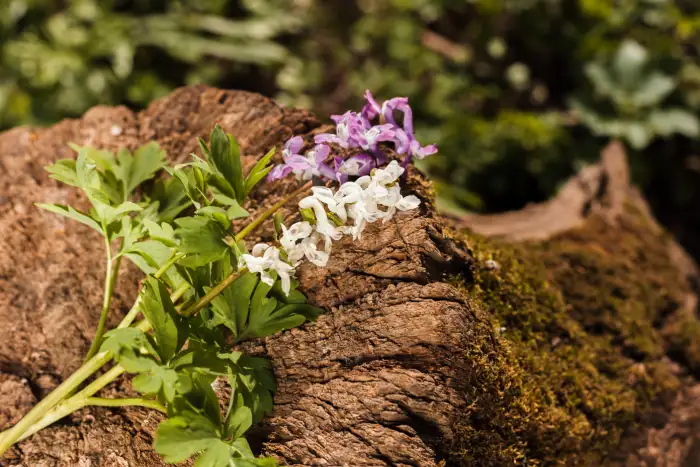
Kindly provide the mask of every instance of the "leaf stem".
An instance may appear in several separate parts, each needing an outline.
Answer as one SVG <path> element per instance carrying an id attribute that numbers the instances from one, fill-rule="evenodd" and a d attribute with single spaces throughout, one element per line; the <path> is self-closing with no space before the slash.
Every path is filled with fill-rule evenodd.
<path id="1" fill-rule="evenodd" d="M 233 272 L 222 281 L 214 287 L 196 302 L 186 309 L 180 312 L 181 315 L 188 317 L 195 314 L 205 307 L 215 298 L 220 294 L 234 281 L 239 277 L 249 271 L 246 267 L 239 270 L 234 272 Z"/>
<path id="2" fill-rule="evenodd" d="M 26 430 L 39 420 L 65 397 L 72 392 L 83 382 L 110 360 L 112 357 L 109 352 L 101 352 L 90 359 L 71 375 L 53 391 L 40 401 L 16 424 L 11 428 L 2 433 L 0 437 L 0 456 L 22 436 Z"/>
<path id="3" fill-rule="evenodd" d="M 154 409 L 167 414 L 167 409 L 161 404 L 154 400 L 141 398 L 124 398 L 112 399 L 104 398 L 90 397 L 85 399 L 86 405 L 91 406 L 114 407 L 137 406 Z"/>
<path id="4" fill-rule="evenodd" d="M 168 269 L 187 255 L 184 253 L 178 253 L 175 248 L 172 253 L 168 259 L 154 275 L 154 277 L 159 278 L 166 273 Z"/>
<path id="5" fill-rule="evenodd" d="M 105 279 L 103 303 L 101 312 L 95 336 L 85 358 L 85 363 L 89 360 L 97 353 L 102 342 L 111 302 L 121 261 L 121 256 L 117 256 L 116 258 L 112 259 L 111 247 L 109 239 L 105 237 L 107 252 L 107 263 Z"/>
<path id="6" fill-rule="evenodd" d="M 118 407 L 129 406 L 139 406 L 154 409 L 167 414 L 167 409 L 156 401 L 147 399 L 138 398 L 111 399 L 92 397 L 80 397 L 74 396 L 60 404 L 50 411 L 46 415 L 42 420 L 30 427 L 18 440 L 19 441 L 26 439 L 44 428 L 52 424 L 66 416 L 82 408 L 89 406 Z"/>
<path id="7" fill-rule="evenodd" d="M 68 396 L 88 378 L 113 358 L 110 352 L 101 352 L 86 361 L 82 366 L 35 406 L 13 427 L 0 434 L 0 456 L 19 439 L 23 439 L 78 409 L 85 406 L 85 400 L 126 371 L 120 365 L 116 365 L 78 393 L 68 399 L 62 400 Z M 195 314 L 206 306 L 242 274 L 246 273 L 248 269 L 244 268 L 231 274 L 213 288 L 203 297 L 182 312 L 183 316 L 190 316 Z M 236 235 L 236 242 L 243 239 L 290 200 L 312 187 L 312 182 L 308 182 L 279 201 Z M 119 327 L 128 327 L 138 314 L 140 300 L 137 299 L 129 313 L 125 317 Z M 188 290 L 189 286 L 185 284 L 172 294 L 179 294 L 178 298 Z M 146 320 L 137 326 L 146 332 L 151 326 Z M 108 278 L 111 284 L 116 280 L 116 273 Z M 169 268 L 175 261 L 171 258 L 167 263 Z M 163 274 L 165 270 L 162 266 L 158 273 Z M 106 308 L 110 305 L 105 298 Z"/>
<path id="8" fill-rule="evenodd" d="M 235 237 L 236 242 L 240 241 L 253 231 L 268 218 L 273 215 L 283 206 L 292 199 L 308 190 L 312 187 L 312 181 L 309 181 L 290 194 L 284 197 L 263 213 L 239 232 Z"/>

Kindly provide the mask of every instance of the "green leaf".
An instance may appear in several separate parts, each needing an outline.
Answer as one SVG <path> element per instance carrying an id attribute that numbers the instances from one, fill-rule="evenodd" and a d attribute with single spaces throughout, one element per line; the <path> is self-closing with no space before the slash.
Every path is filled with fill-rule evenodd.
<path id="1" fill-rule="evenodd" d="M 156 356 L 156 353 L 144 332 L 136 328 L 129 327 L 125 328 L 119 328 L 108 331 L 105 335 L 105 339 L 100 348 L 100 352 L 106 351 L 111 353 L 116 356 L 120 355 L 122 350 L 126 349 L 149 353 Z"/>
<path id="2" fill-rule="evenodd" d="M 229 372 L 229 383 L 232 389 L 230 416 L 240 407 L 247 407 L 251 410 L 253 424 L 261 421 L 266 414 L 271 412 L 273 408 L 273 396 L 276 386 L 271 364 L 268 360 L 257 357 L 241 356 Z M 220 354 L 221 359 L 227 354 Z"/>
<path id="3" fill-rule="evenodd" d="M 625 122 L 621 127 L 621 133 L 628 141 L 633 148 L 638 149 L 642 149 L 648 145 L 653 137 L 649 128 L 641 123 L 633 122 Z"/>
<path id="4" fill-rule="evenodd" d="M 654 72 L 642 82 L 640 86 L 636 90 L 633 95 L 633 99 L 636 106 L 641 107 L 650 107 L 660 104 L 675 88 L 677 84 L 673 78 L 659 72 Z"/>
<path id="5" fill-rule="evenodd" d="M 232 134 L 228 134 L 230 149 L 230 157 L 232 160 L 233 169 L 232 180 L 238 203 L 242 203 L 246 197 L 246 193 L 244 190 L 244 180 L 242 170 L 242 164 L 240 150 L 238 143 Z"/>
<path id="6" fill-rule="evenodd" d="M 265 337 L 286 329 L 294 328 L 308 320 L 314 319 L 323 311 L 310 305 L 293 303 L 280 305 L 276 299 L 268 296 L 272 287 L 260 281 L 252 298 L 247 328 L 238 340 Z"/>
<path id="7" fill-rule="evenodd" d="M 231 438 L 234 440 L 243 436 L 246 431 L 252 426 L 253 420 L 253 415 L 251 409 L 245 406 L 240 406 L 230 414 L 226 422 L 225 432 L 227 437 Z"/>
<path id="8" fill-rule="evenodd" d="M 226 212 L 227 217 L 229 220 L 233 220 L 241 218 L 249 217 L 249 212 L 242 207 L 237 203 L 235 205 L 231 205 Z"/>
<path id="9" fill-rule="evenodd" d="M 131 201 L 126 201 L 114 207 L 107 205 L 103 206 L 101 212 L 101 218 L 105 224 L 109 224 L 116 221 L 120 221 L 121 217 L 127 214 L 132 212 L 136 212 L 142 210 L 142 207 Z"/>
<path id="10" fill-rule="evenodd" d="M 117 158 L 118 166 L 116 170 L 120 178 L 124 185 L 124 193 L 126 199 L 134 190 L 138 186 L 145 181 L 152 178 L 163 166 L 165 161 L 165 153 L 156 142 L 151 142 L 137 149 L 134 155 L 125 150 L 120 151 Z"/>
<path id="11" fill-rule="evenodd" d="M 207 159 L 209 158 L 210 152 L 209 146 L 207 144 L 201 137 L 198 137 L 197 140 L 203 155 Z"/>
<path id="12" fill-rule="evenodd" d="M 175 222 L 178 226 L 175 232 L 176 236 L 180 241 L 179 250 L 183 253 L 190 255 L 183 263 L 191 267 L 198 267 L 221 258 L 228 250 L 228 245 L 225 240 L 227 233 L 218 222 L 203 216 L 198 216 L 176 219 Z"/>
<path id="13" fill-rule="evenodd" d="M 224 229 L 228 229 L 231 224 L 229 220 L 227 215 L 227 211 L 220 207 L 216 206 L 207 206 L 197 210 L 195 214 L 207 217 L 219 223 Z"/>
<path id="14" fill-rule="evenodd" d="M 76 162 L 72 159 L 64 159 L 56 162 L 52 165 L 43 167 L 51 174 L 50 177 L 69 185 L 79 187 L 76 172 Z"/>
<path id="15" fill-rule="evenodd" d="M 88 215 L 77 210 L 70 206 L 55 204 L 51 204 L 35 203 L 40 208 L 77 221 L 94 229 L 104 235 L 104 232 L 100 224 Z"/>
<path id="16" fill-rule="evenodd" d="M 188 194 L 180 179 L 174 177 L 172 178 L 160 179 L 155 182 L 152 192 L 147 194 L 150 198 L 152 202 L 158 202 L 158 216 L 160 221 L 171 222 L 184 210 L 189 207 L 192 203 L 188 196 Z M 170 172 L 171 169 L 165 169 Z"/>
<path id="17" fill-rule="evenodd" d="M 175 397 L 178 392 L 182 392 L 180 385 L 180 378 L 177 372 L 170 368 L 153 362 L 152 366 L 132 379 L 132 387 L 137 391 L 145 395 L 161 394 L 169 402 L 174 401 Z"/>
<path id="18" fill-rule="evenodd" d="M 166 168 L 166 171 L 180 183 L 180 187 L 184 190 L 184 194 L 188 197 L 193 205 L 197 208 L 201 207 L 201 200 L 207 197 L 206 196 L 196 176 L 193 168 L 180 168 L 176 167 L 174 168 Z"/>
<path id="19" fill-rule="evenodd" d="M 260 281 L 258 274 L 251 273 L 247 273 L 234 281 L 230 288 L 233 299 L 232 304 L 235 315 L 236 325 L 239 330 L 243 330 L 247 323 L 250 310 L 251 298 L 256 287 Z"/>
<path id="20" fill-rule="evenodd" d="M 135 328 L 119 328 L 106 332 L 105 339 L 100 349 L 101 352 L 106 351 L 110 352 L 115 356 L 115 360 L 126 369 L 129 373 L 138 373 L 151 371 L 159 365 L 153 359 L 157 354 L 148 336 L 140 330 Z"/>
<path id="21" fill-rule="evenodd" d="M 135 243 L 124 250 L 123 254 L 131 260 L 143 271 L 147 274 L 157 271 L 168 259 L 171 255 L 172 249 L 159 241 L 153 240 L 145 240 L 140 242 Z M 146 261 L 147 266 L 143 268 L 143 262 L 134 259 L 134 254 Z"/>
<path id="22" fill-rule="evenodd" d="M 259 160 L 257 162 L 251 170 L 245 180 L 244 189 L 245 197 L 250 193 L 260 180 L 264 179 L 273 167 L 267 165 L 275 154 L 277 148 L 273 148 L 264 156 Z"/>
<path id="23" fill-rule="evenodd" d="M 218 203 L 229 207 L 226 213 L 227 218 L 231 220 L 248 217 L 249 215 L 248 211 L 241 207 L 235 199 L 225 195 L 219 192 L 215 189 L 213 189 L 213 199 Z"/>
<path id="24" fill-rule="evenodd" d="M 165 222 L 159 224 L 148 219 L 143 222 L 150 238 L 154 240 L 157 240 L 163 244 L 171 247 L 176 246 L 175 232 L 171 225 Z"/>
<path id="25" fill-rule="evenodd" d="M 156 432 L 154 443 L 155 450 L 169 463 L 181 462 L 196 454 L 213 448 L 219 452 L 222 444 L 230 451 L 230 449 L 220 438 L 217 427 L 206 417 L 194 412 L 185 411 L 180 414 L 161 423 Z M 217 452 L 213 459 L 218 461 L 221 454 Z M 222 467 L 228 465 L 224 463 Z M 218 467 L 218 464 L 212 464 Z"/>
<path id="26" fill-rule="evenodd" d="M 117 233 L 117 238 L 123 238 L 123 242 L 121 248 L 122 252 L 128 249 L 143 236 L 143 229 L 142 225 L 130 217 L 125 215 L 121 220 L 121 230 Z"/>
<path id="27" fill-rule="evenodd" d="M 700 133 L 700 122 L 697 116 L 683 109 L 671 109 L 667 110 L 659 110 L 652 112 L 649 116 L 649 123 L 656 133 L 664 136 L 668 136 L 674 133 L 678 133 L 691 138 L 699 137 Z"/>
<path id="28" fill-rule="evenodd" d="M 218 296 L 212 301 L 211 306 L 216 318 L 216 322 L 222 324 L 231 330 L 236 338 L 245 327 L 249 312 L 251 296 L 259 280 L 257 274 L 247 273 L 237 279 Z"/>
<path id="29" fill-rule="evenodd" d="M 617 77 L 620 83 L 627 89 L 631 89 L 643 73 L 643 69 L 649 60 L 647 50 L 637 42 L 627 38 L 618 49 L 613 62 L 613 66 Z"/>
<path id="30" fill-rule="evenodd" d="M 142 312 L 152 326 L 157 345 L 158 352 L 163 363 L 167 363 L 183 346 L 187 338 L 187 324 L 185 319 L 177 314 L 166 287 L 161 281 L 149 276 L 144 282 L 142 292 L 142 304 L 140 308 Z"/>
<path id="31" fill-rule="evenodd" d="M 209 161 L 218 172 L 213 176 L 211 183 L 215 186 L 224 194 L 234 198 L 240 203 L 244 198 L 244 182 L 242 172 L 242 166 L 239 147 L 232 135 L 227 135 L 219 125 L 216 125 L 210 136 L 210 146 Z"/>
<path id="32" fill-rule="evenodd" d="M 227 444 L 220 440 L 213 441 L 208 447 L 197 459 L 193 467 L 230 467 L 231 463 L 231 447 Z"/>

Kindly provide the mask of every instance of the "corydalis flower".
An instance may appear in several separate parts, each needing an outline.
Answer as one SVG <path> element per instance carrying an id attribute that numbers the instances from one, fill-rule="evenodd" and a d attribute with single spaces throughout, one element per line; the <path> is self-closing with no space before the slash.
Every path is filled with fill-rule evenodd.
<path id="1" fill-rule="evenodd" d="M 423 146 L 417 141 L 414 134 L 412 110 L 408 103 L 408 98 L 404 97 L 397 97 L 386 101 L 380 105 L 376 101 L 369 90 L 367 90 L 365 96 L 367 103 L 363 109 L 362 114 L 369 122 L 379 116 L 381 121 L 387 122 L 392 128 L 393 136 L 392 141 L 395 145 L 395 149 L 398 154 L 407 154 L 408 158 L 403 165 L 406 165 L 413 158 L 422 159 L 437 152 L 437 147 L 435 144 Z M 395 119 L 395 115 L 397 111 L 402 113 L 403 121 L 400 127 Z"/>
<path id="2" fill-rule="evenodd" d="M 313 211 L 312 222 L 306 221 L 297 222 L 288 228 L 282 225 L 282 234 L 279 239 L 280 249 L 264 244 L 257 244 L 250 254 L 241 255 L 238 267 L 247 267 L 250 272 L 260 274 L 262 281 L 271 286 L 274 282 L 272 274 L 273 270 L 280 278 L 284 292 L 288 295 L 291 284 L 291 278 L 297 265 L 304 259 L 320 267 L 326 266 L 330 256 L 333 241 L 340 239 L 343 234 L 351 235 L 355 240 L 359 239 L 367 224 L 381 220 L 385 222 L 394 216 L 397 210 L 404 211 L 417 208 L 421 202 L 415 195 L 401 196 L 399 180 L 405 169 L 393 160 L 386 168 L 373 170 L 370 175 L 365 175 L 352 182 L 344 182 L 336 192 L 327 187 L 312 187 L 312 194 L 299 202 L 299 209 L 309 209 Z"/>
<path id="3" fill-rule="evenodd" d="M 357 181 L 344 183 L 334 194 L 330 189 L 323 187 L 314 187 L 313 192 L 313 198 L 327 206 L 328 210 L 334 214 L 344 223 L 350 220 L 354 221 L 353 226 L 344 226 L 337 228 L 344 233 L 352 235 L 354 240 L 360 238 L 363 231 L 367 224 L 382 220 L 386 221 L 394 215 L 397 210 L 403 211 L 417 208 L 421 201 L 413 195 L 403 197 L 400 193 L 399 178 L 405 171 L 396 161 L 392 161 L 385 169 L 377 169 L 369 176 L 360 177 Z"/>
<path id="4" fill-rule="evenodd" d="M 349 111 L 342 115 L 334 115 L 330 117 L 336 124 L 336 134 L 327 133 L 316 135 L 314 140 L 316 144 L 331 143 L 336 144 L 346 149 L 360 146 L 356 138 L 358 133 L 365 131 L 365 124 L 361 116 L 355 112 Z"/>
<path id="5" fill-rule="evenodd" d="M 284 163 L 273 168 L 268 175 L 268 181 L 280 179 L 285 177 L 293 171 L 293 163 L 305 160 L 303 156 L 299 154 L 300 150 L 303 145 L 303 140 L 300 136 L 296 136 L 289 139 L 285 144 L 282 155 Z"/>
<path id="6" fill-rule="evenodd" d="M 298 136 L 289 140 L 285 145 L 283 156 L 284 163 L 273 168 L 268 177 L 268 181 L 271 181 L 283 178 L 293 172 L 299 180 L 310 180 L 313 176 L 317 176 L 331 179 L 335 177 L 335 170 L 328 166 L 325 161 L 330 153 L 330 148 L 325 145 L 317 145 L 304 155 L 299 154 L 299 150 L 303 144 L 303 140 Z"/>
<path id="7" fill-rule="evenodd" d="M 284 249 L 291 264 L 297 265 L 304 257 L 312 263 L 320 267 L 324 267 L 327 263 L 330 255 L 332 242 L 330 237 L 323 236 L 314 230 L 310 223 L 303 221 L 292 225 L 289 229 L 283 228 L 283 234 L 280 239 L 280 244 Z M 319 250 L 319 242 L 322 246 Z"/>
<path id="8" fill-rule="evenodd" d="M 239 259 L 239 268 L 247 267 L 250 272 L 260 274 L 261 281 L 268 285 L 272 286 L 276 280 L 270 274 L 271 271 L 275 271 L 280 279 L 283 292 L 288 295 L 291 287 L 291 276 L 294 272 L 294 267 L 280 258 L 280 251 L 276 248 L 266 244 L 256 244 L 250 254 L 243 254 Z"/>
<path id="9" fill-rule="evenodd" d="M 372 169 L 376 167 L 376 162 L 374 158 L 367 154 L 360 154 L 351 157 L 344 161 L 341 158 L 336 165 L 336 179 L 342 183 L 346 182 L 349 176 L 361 176 L 368 175 Z"/>

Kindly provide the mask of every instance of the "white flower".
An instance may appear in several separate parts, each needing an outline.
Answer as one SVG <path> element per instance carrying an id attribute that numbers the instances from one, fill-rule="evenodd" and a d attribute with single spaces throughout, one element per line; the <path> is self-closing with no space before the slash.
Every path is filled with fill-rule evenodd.
<path id="1" fill-rule="evenodd" d="M 329 219 L 324 205 L 320 199 L 325 199 L 325 193 L 321 191 L 316 190 L 313 195 L 302 199 L 298 206 L 302 209 L 313 209 L 316 219 L 316 231 L 322 235 L 326 236 L 334 240 L 338 240 L 341 236 L 341 232 L 333 226 Z"/>
<path id="2" fill-rule="evenodd" d="M 309 222 L 297 222 L 288 229 L 283 226 L 283 234 L 280 239 L 280 243 L 286 252 L 289 262 L 294 265 L 298 264 L 304 257 L 314 264 L 322 267 L 326 265 L 329 258 L 332 242 L 330 237 L 322 235 L 315 231 Z M 323 248 L 319 251 L 318 244 L 323 239 Z"/>
<path id="3" fill-rule="evenodd" d="M 301 260 L 306 259 L 317 266 L 325 267 L 329 259 L 333 240 L 338 240 L 344 234 L 352 235 L 353 239 L 359 239 L 367 224 L 381 220 L 386 221 L 392 218 L 397 210 L 404 211 L 417 208 L 421 201 L 414 195 L 403 197 L 400 192 L 399 179 L 405 170 L 396 161 L 392 161 L 386 168 L 374 170 L 371 175 L 361 177 L 354 182 L 346 182 L 335 191 L 326 187 L 312 187 L 312 195 L 301 200 L 298 208 L 314 210 L 315 225 L 305 221 L 295 223 L 289 228 L 283 227 L 283 233 L 279 240 L 281 247 L 285 252 L 287 261 L 282 260 L 279 249 L 265 244 L 257 244 L 250 254 L 241 255 L 239 267 L 247 267 L 250 272 L 260 274 L 261 280 L 268 285 L 274 284 L 274 280 L 270 272 L 275 271 L 280 279 L 284 292 L 288 295 L 291 284 L 291 278 L 296 266 Z M 329 212 L 333 214 L 345 224 L 338 227 L 329 220 Z"/>
<path id="4" fill-rule="evenodd" d="M 325 267 L 329 259 L 332 243 L 331 239 L 327 236 L 321 235 L 316 232 L 305 238 L 298 244 L 294 248 L 287 251 L 289 261 L 295 264 L 305 258 L 317 266 L 321 267 Z M 320 250 L 318 244 L 322 242 L 322 247 Z"/>
<path id="5" fill-rule="evenodd" d="M 405 211 L 415 209 L 420 205 L 420 199 L 413 195 L 408 196 L 404 197 L 396 204 L 396 208 L 401 211 Z"/>
<path id="6" fill-rule="evenodd" d="M 376 170 L 369 176 L 360 177 L 356 182 L 349 182 L 341 186 L 334 198 L 335 206 L 331 207 L 331 211 L 337 214 L 344 222 L 351 218 L 354 222 L 353 226 L 343 226 L 342 231 L 353 236 L 353 239 L 359 239 L 366 225 L 381 220 L 386 221 L 392 218 L 397 210 L 403 211 L 417 208 L 420 204 L 420 200 L 414 196 L 402 197 L 398 180 L 405 170 L 396 161 L 392 161 L 386 168 Z"/>
<path id="7" fill-rule="evenodd" d="M 333 197 L 333 203 L 326 203 L 331 211 L 339 217 L 343 222 L 347 222 L 348 218 L 348 207 L 362 199 L 363 193 L 363 189 L 356 182 L 345 182 L 338 190 Z"/>
<path id="8" fill-rule="evenodd" d="M 308 237 L 312 234 L 313 228 L 310 223 L 304 221 L 293 224 L 288 230 L 284 225 L 282 226 L 283 234 L 280 239 L 281 246 L 288 252 L 293 249 L 298 241 Z"/>
<path id="9" fill-rule="evenodd" d="M 281 259 L 279 249 L 265 244 L 258 244 L 253 247 L 252 254 L 242 254 L 239 260 L 239 268 L 246 267 L 251 272 L 260 274 L 261 281 L 268 285 L 273 286 L 275 279 L 270 275 L 270 271 L 275 271 L 280 279 L 283 292 L 288 295 L 291 287 L 291 276 L 294 272 L 294 267 Z"/>

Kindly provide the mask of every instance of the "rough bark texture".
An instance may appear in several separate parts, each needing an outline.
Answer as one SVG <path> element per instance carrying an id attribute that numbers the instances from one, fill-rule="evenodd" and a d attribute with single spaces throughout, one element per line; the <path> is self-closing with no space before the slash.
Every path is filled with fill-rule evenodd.
<path id="1" fill-rule="evenodd" d="M 638 194 L 628 184 L 624 155 L 612 146 L 601 165 L 585 170 L 554 201 L 518 214 L 445 223 L 433 212 L 431 186 L 413 170 L 407 187 L 425 201 L 420 211 L 401 213 L 394 222 L 369 227 L 360 243 L 340 243 L 327 268 L 302 267 L 298 277 L 310 301 L 328 310 L 317 322 L 254 344 L 248 350 L 272 357 L 279 383 L 275 412 L 254 435 L 259 449 L 291 465 L 385 466 L 597 464 L 691 466 L 699 451 L 700 393 L 695 378 L 700 372 L 699 328 L 693 282 L 698 278 L 694 266 L 654 222 Z M 107 149 L 132 148 L 156 139 L 174 160 L 184 160 L 196 147 L 196 136 L 206 136 L 216 122 L 235 134 L 250 162 L 294 134 L 310 136 L 324 129 L 315 117 L 303 111 L 283 109 L 259 95 L 202 88 L 182 88 L 138 115 L 123 108 L 95 108 L 79 120 L 63 122 L 46 130 L 15 129 L 0 136 L 0 320 L 0 429 L 10 425 L 79 365 L 99 316 L 104 247 L 87 228 L 34 209 L 33 201 L 83 203 L 72 189 L 49 180 L 41 166 L 71 154 L 65 143 L 90 144 Z M 140 409 L 89 409 L 17 445 L 0 465 L 53 466 L 161 466 L 149 443 L 159 416 Z M 111 323 L 115 324 L 136 295 L 139 274 L 131 267 L 121 275 Z M 255 194 L 250 209 L 260 211 L 294 187 L 291 181 L 270 186 Z M 123 379 L 106 390 L 113 394 L 130 390 Z"/>

